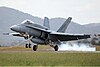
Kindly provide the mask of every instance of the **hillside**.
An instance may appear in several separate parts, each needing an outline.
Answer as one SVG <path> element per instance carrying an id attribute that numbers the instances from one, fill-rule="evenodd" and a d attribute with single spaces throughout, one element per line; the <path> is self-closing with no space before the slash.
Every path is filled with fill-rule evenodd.
<path id="1" fill-rule="evenodd" d="M 21 23 L 23 20 L 28 19 L 32 20 L 34 22 L 42 24 L 40 23 L 44 21 L 41 19 L 41 18 L 33 16 L 29 14 L 25 13 L 22 12 L 11 8 L 5 7 L 0 7 L 0 24 L 1 22 L 0 29 L 0 33 L 1 31 L 4 32 L 9 32 L 9 30 L 10 32 L 9 27 L 15 24 Z"/>
<path id="2" fill-rule="evenodd" d="M 97 32 L 95 33 L 100 33 L 100 23 L 93 23 L 84 25 L 86 27 L 95 31 Z"/>

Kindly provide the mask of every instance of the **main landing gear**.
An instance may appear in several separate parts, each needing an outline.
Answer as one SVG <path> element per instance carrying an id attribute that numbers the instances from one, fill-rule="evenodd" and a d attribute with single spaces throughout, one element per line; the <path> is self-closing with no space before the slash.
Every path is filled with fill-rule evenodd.
<path id="1" fill-rule="evenodd" d="M 50 47 L 54 48 L 55 51 L 58 51 L 59 48 L 58 45 L 53 46 L 55 45 L 50 45 Z"/>
<path id="2" fill-rule="evenodd" d="M 55 45 L 54 48 L 55 51 L 58 51 L 58 45 Z"/>
<path id="3" fill-rule="evenodd" d="M 38 47 L 38 45 L 33 45 L 33 50 L 36 51 Z"/>

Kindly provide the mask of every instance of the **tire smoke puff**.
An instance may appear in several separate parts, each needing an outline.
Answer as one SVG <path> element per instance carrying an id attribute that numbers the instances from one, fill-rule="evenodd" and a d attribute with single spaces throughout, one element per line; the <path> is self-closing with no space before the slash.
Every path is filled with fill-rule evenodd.
<path id="1" fill-rule="evenodd" d="M 71 42 L 73 43 L 67 42 L 65 43 L 61 43 L 63 44 L 59 45 L 59 51 L 96 51 L 96 47 L 90 46 L 92 44 L 86 43 L 88 44 L 82 43 L 77 44 L 79 43 L 75 43 Z"/>

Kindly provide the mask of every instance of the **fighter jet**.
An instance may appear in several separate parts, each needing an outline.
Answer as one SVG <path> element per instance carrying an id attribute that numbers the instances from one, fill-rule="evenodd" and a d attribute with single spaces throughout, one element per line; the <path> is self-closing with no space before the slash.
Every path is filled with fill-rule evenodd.
<path id="1" fill-rule="evenodd" d="M 29 41 L 28 43 L 26 43 L 25 47 L 28 48 L 32 48 L 35 52 L 37 49 L 39 44 L 40 45 L 49 45 L 54 48 L 55 51 L 58 51 L 59 47 L 57 46 L 61 45 L 61 42 L 68 41 L 77 40 L 81 39 L 85 39 L 90 38 L 90 35 L 80 34 L 71 34 L 65 33 L 66 30 L 68 26 L 72 19 L 72 17 L 69 17 L 57 31 L 54 31 L 50 30 L 49 21 L 50 20 L 46 17 L 44 18 L 44 22 L 43 26 L 38 24 L 36 24 L 33 22 L 29 20 L 26 20 L 24 21 L 20 24 L 14 25 L 10 27 L 11 30 L 18 33 L 19 34 L 13 34 L 11 35 L 16 36 L 23 37 Z M 31 44 L 30 41 L 34 43 L 35 45 L 32 46 Z"/>

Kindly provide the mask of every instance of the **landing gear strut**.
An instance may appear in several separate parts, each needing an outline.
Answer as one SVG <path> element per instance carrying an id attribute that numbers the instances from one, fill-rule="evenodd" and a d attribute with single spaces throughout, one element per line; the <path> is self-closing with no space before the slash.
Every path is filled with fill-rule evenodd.
<path id="1" fill-rule="evenodd" d="M 54 48 L 55 51 L 58 51 L 58 45 L 55 45 Z"/>
<path id="2" fill-rule="evenodd" d="M 28 33 L 24 33 L 26 34 L 23 34 L 24 38 L 28 41 L 27 42 L 25 46 L 27 48 L 31 48 L 30 39 L 32 39 L 33 36 L 28 35 Z"/>
<path id="3" fill-rule="evenodd" d="M 38 47 L 38 45 L 33 45 L 33 50 L 36 51 Z"/>

